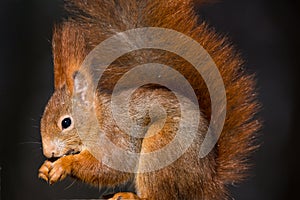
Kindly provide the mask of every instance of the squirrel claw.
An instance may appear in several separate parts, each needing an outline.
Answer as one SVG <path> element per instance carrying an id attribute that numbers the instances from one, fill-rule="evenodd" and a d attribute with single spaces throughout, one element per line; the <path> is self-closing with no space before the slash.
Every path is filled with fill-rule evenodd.
<path id="1" fill-rule="evenodd" d="M 41 173 L 39 173 L 38 177 L 41 179 L 46 180 L 44 181 L 48 182 L 48 177 L 45 175 Z"/>

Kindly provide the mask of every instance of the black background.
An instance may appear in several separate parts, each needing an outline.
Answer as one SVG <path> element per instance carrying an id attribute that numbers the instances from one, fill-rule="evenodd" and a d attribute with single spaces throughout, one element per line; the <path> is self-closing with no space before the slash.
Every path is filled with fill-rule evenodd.
<path id="1" fill-rule="evenodd" d="M 261 147 L 255 154 L 253 158 L 254 167 L 251 171 L 249 180 L 232 188 L 233 198 L 239 200 L 273 200 L 297 198 L 299 171 L 299 134 L 300 127 L 298 87 L 299 79 L 298 69 L 300 65 L 299 56 L 300 34 L 298 17 L 300 8 L 299 3 L 291 1 L 251 0 L 226 0 L 212 5 L 207 5 L 200 9 L 201 16 L 216 28 L 218 32 L 228 35 L 241 52 L 246 61 L 246 66 L 249 72 L 257 73 L 259 92 L 259 99 L 264 106 L 259 116 L 265 121 L 263 130 L 260 139 Z M 53 91 L 53 82 L 51 48 L 50 42 L 53 24 L 59 20 L 62 14 L 61 1 L 57 0 L 0 0 L 0 117 L 1 149 L 0 153 L 1 179 L 1 199 L 57 199 L 80 198 L 95 198 L 99 196 L 98 189 L 93 189 L 88 186 L 68 180 L 50 187 L 44 182 L 37 178 L 37 172 L 44 159 L 39 145 L 31 142 L 40 142 L 39 127 L 39 121 L 46 103 Z"/>

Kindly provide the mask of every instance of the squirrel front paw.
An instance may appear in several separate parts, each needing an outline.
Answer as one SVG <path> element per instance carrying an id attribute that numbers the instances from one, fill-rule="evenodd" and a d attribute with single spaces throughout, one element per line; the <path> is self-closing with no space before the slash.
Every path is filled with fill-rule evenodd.
<path id="1" fill-rule="evenodd" d="M 46 181 L 51 185 L 58 181 L 63 180 L 71 171 L 71 164 L 69 158 L 66 157 L 68 156 L 66 156 L 59 159 L 54 162 L 46 161 L 44 163 L 40 168 L 39 171 L 39 178 L 43 179 Z"/>
<path id="2" fill-rule="evenodd" d="M 51 162 L 47 160 L 46 160 L 42 166 L 40 167 L 38 177 L 46 181 L 47 183 L 49 179 L 49 173 L 52 168 L 52 162 Z"/>
<path id="3" fill-rule="evenodd" d="M 126 192 L 123 193 L 124 192 L 118 193 L 117 193 L 111 198 L 107 200 L 140 200 L 140 198 L 136 195 L 134 193 Z"/>

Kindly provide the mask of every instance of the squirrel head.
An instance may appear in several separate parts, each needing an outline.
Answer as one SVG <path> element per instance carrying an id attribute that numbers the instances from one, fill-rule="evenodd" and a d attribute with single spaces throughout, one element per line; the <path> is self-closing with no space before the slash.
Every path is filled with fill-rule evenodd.
<path id="1" fill-rule="evenodd" d="M 64 87 L 60 88 L 62 89 L 57 89 L 52 96 L 47 105 L 41 120 L 41 133 L 42 137 L 43 151 L 44 155 L 48 158 L 58 158 L 66 155 L 75 154 L 80 152 L 82 148 L 82 143 L 76 129 L 76 125 L 73 119 L 72 114 L 72 101 L 70 92 Z"/>
<path id="2" fill-rule="evenodd" d="M 54 73 L 55 80 L 54 81 L 55 91 L 53 94 L 46 107 L 40 123 L 43 148 L 44 155 L 48 158 L 57 158 L 66 155 L 79 153 L 82 148 L 82 143 L 76 129 L 76 125 L 74 121 L 74 116 L 72 116 L 72 93 L 74 86 L 74 74 L 78 69 L 86 54 L 84 45 L 85 45 L 82 33 L 76 24 L 70 22 L 66 22 L 58 25 L 54 28 L 53 41 Z"/>

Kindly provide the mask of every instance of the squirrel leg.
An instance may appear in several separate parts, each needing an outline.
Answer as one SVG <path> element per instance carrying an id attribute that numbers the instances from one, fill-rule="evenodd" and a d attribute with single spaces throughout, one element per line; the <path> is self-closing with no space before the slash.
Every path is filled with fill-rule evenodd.
<path id="1" fill-rule="evenodd" d="M 52 184 L 65 178 L 69 175 L 78 179 L 82 180 L 82 181 L 97 187 L 105 185 L 106 186 L 114 186 L 121 183 L 125 183 L 132 179 L 132 175 L 128 173 L 122 173 L 118 171 L 111 169 L 104 165 L 91 154 L 88 150 L 84 150 L 80 154 L 64 156 L 54 162 L 46 161 L 41 167 L 39 171 L 39 177 Z"/>
<path id="2" fill-rule="evenodd" d="M 144 173 L 139 173 L 136 175 L 135 184 L 137 192 L 142 199 L 153 200 L 157 199 L 161 200 L 180 199 L 180 200 L 203 199 L 203 193 L 202 189 L 207 185 L 203 181 L 202 170 L 205 169 L 204 172 L 209 171 L 204 167 L 208 167 L 208 160 L 210 156 L 201 160 L 197 160 L 197 142 L 194 142 L 189 149 L 184 152 L 176 161 L 158 170 Z M 142 152 L 148 153 L 149 152 L 153 152 L 158 149 L 163 149 L 172 138 L 169 134 L 175 132 L 173 124 L 166 124 L 166 127 L 155 135 L 144 139 L 142 146 Z M 149 166 L 148 161 L 144 159 L 140 159 L 139 166 L 140 169 L 145 169 Z M 160 160 L 164 158 L 158 156 L 156 160 Z"/>

